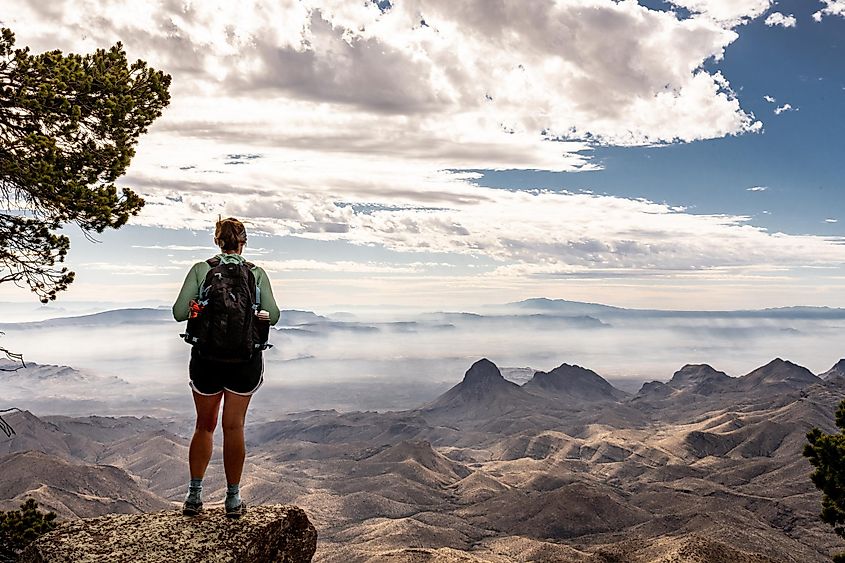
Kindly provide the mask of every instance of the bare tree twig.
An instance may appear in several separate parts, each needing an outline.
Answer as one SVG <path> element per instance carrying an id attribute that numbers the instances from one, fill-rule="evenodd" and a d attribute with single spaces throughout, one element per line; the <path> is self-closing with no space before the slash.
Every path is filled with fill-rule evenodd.
<path id="1" fill-rule="evenodd" d="M 13 428 L 0 415 L 0 431 L 4 432 L 9 439 L 12 435 L 16 434 Z M 13 407 L 12 408 L 0 409 L 0 413 L 13 412 L 22 412 L 20 408 Z"/>
<path id="2" fill-rule="evenodd" d="M 3 347 L 0 347 L 0 354 L 6 355 L 6 358 L 14 362 L 20 362 L 21 365 L 13 368 L 7 368 L 3 366 L 0 366 L 0 371 L 16 371 L 23 368 L 27 368 L 25 362 L 23 358 L 23 354 L 15 353 L 8 350 Z M 4 332 L 0 331 L 0 335 L 4 335 Z"/>

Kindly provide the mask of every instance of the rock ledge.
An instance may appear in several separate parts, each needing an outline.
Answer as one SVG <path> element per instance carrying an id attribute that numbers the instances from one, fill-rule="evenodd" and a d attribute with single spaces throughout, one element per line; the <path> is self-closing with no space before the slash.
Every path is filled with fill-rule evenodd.
<path id="1" fill-rule="evenodd" d="M 250 506 L 247 512 L 239 521 L 226 519 L 222 508 L 208 508 L 199 517 L 185 517 L 177 510 L 140 514 L 115 514 L 89 519 L 68 521 L 29 545 L 20 558 L 24 563 L 51 563 L 66 562 L 83 563 L 129 561 L 141 563 L 169 562 L 262 563 L 267 562 L 290 563 L 309 563 L 315 553 L 317 534 L 302 508 L 288 505 Z"/>

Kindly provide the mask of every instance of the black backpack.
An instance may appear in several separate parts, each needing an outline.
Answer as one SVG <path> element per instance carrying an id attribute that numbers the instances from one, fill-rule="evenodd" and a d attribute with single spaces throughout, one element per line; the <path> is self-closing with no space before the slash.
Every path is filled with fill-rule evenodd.
<path id="1" fill-rule="evenodd" d="M 222 362 L 242 362 L 250 360 L 256 351 L 268 348 L 269 322 L 258 319 L 256 315 L 260 305 L 260 295 L 252 269 L 254 265 L 248 262 L 236 263 L 223 263 L 218 256 L 206 260 L 211 267 L 200 290 L 196 305 L 191 312 L 183 339 L 196 348 L 201 357 Z"/>

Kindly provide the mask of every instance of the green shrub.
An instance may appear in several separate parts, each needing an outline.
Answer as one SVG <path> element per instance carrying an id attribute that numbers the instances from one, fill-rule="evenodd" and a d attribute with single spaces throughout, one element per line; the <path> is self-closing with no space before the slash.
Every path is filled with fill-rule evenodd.
<path id="1" fill-rule="evenodd" d="M 37 538 L 53 529 L 56 525 L 55 521 L 56 515 L 52 512 L 44 513 L 38 510 L 36 501 L 31 498 L 22 503 L 19 510 L 0 511 L 0 560 L 13 561 L 26 546 Z"/>
<path id="2" fill-rule="evenodd" d="M 836 424 L 840 432 L 833 434 L 827 434 L 816 428 L 812 429 L 807 435 L 808 441 L 804 448 L 803 455 L 809 458 L 810 463 L 816 468 L 811 477 L 813 483 L 823 493 L 821 519 L 834 528 L 834 532 L 845 539 L 845 400 L 840 403 L 836 415 Z M 845 551 L 834 557 L 834 563 L 845 563 Z"/>

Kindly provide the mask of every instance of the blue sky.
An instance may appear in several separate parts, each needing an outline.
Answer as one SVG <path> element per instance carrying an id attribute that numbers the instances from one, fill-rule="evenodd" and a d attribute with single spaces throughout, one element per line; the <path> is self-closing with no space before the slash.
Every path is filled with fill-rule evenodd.
<path id="1" fill-rule="evenodd" d="M 86 2 L 83 11 L 68 1 L 42 6 L 16 1 L 3 21 L 33 50 L 87 51 L 123 40 L 130 57 L 141 57 L 173 75 L 173 103 L 142 140 L 125 181 L 149 202 L 132 224 L 92 245 L 73 228 L 69 262 L 78 278 L 63 300 L 169 302 L 190 263 L 211 254 L 210 232 L 218 213 L 244 218 L 253 233 L 246 255 L 264 265 L 283 290 L 283 306 L 316 309 L 384 304 L 456 309 L 541 296 L 641 307 L 720 309 L 796 305 L 845 306 L 845 166 L 841 157 L 845 127 L 845 4 L 839 0 L 816 1 L 720 0 L 635 1 L 583 0 L 490 3 L 435 0 L 374 4 L 312 0 L 253 4 L 238 11 L 222 2 L 141 4 Z M 0 301 L 32 300 L 26 291 L 0 286 Z"/>
<path id="2" fill-rule="evenodd" d="M 765 123 L 763 132 L 661 147 L 597 148 L 595 159 L 604 165 L 601 171 L 581 173 L 553 173 L 518 171 L 487 172 L 480 183 L 490 187 L 588 190 L 627 197 L 641 197 L 687 207 L 699 213 L 734 213 L 753 217 L 754 224 L 775 231 L 797 234 L 845 235 L 845 161 L 842 157 L 845 123 L 845 27 L 841 18 L 826 18 L 817 23 L 810 16 L 819 9 L 814 2 L 781 0 L 776 9 L 796 16 L 796 28 L 769 27 L 760 17 L 737 29 L 740 37 L 727 48 L 723 61 L 708 61 L 704 68 L 720 70 L 737 92 L 743 107 Z M 775 115 L 774 110 L 786 103 L 797 109 Z M 665 2 L 645 2 L 657 8 L 665 8 Z M 766 191 L 747 191 L 758 186 L 766 187 Z M 774 103 L 764 100 L 764 95 L 776 98 Z M 838 223 L 827 223 L 826 219 L 837 219 Z"/>

